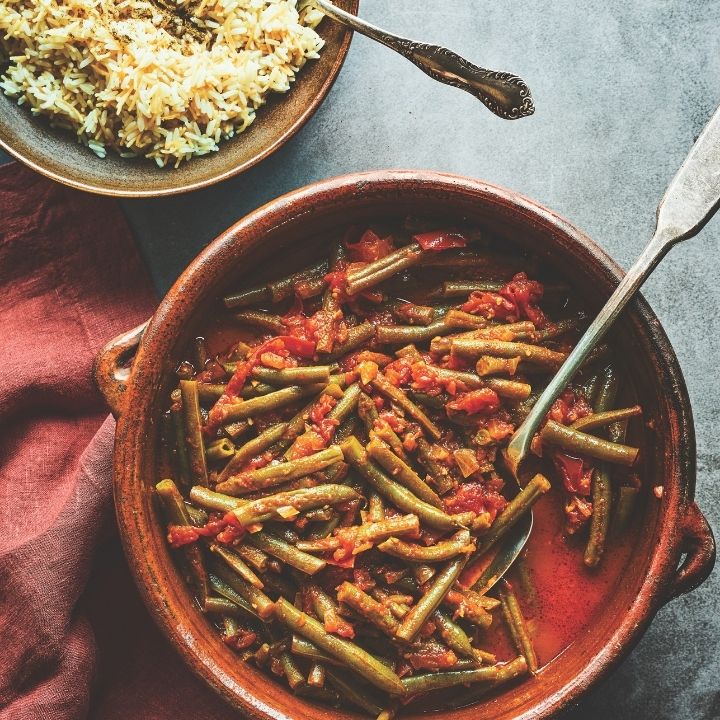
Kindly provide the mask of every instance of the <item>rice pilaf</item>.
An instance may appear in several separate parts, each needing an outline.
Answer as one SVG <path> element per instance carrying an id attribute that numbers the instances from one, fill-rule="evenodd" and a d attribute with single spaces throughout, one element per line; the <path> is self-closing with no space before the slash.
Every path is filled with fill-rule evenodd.
<path id="1" fill-rule="evenodd" d="M 255 120 L 256 112 L 271 92 L 286 92 L 307 59 L 317 58 L 324 42 L 314 29 L 323 16 L 304 0 L 49 0 L 0 0 L 0 49 L 10 64 L 0 80 L 0 87 L 8 95 L 29 106 L 34 114 L 49 116 L 51 124 L 74 131 L 80 141 L 102 158 L 111 147 L 124 156 L 146 155 L 162 167 L 217 150 L 220 141 L 244 130 Z"/>

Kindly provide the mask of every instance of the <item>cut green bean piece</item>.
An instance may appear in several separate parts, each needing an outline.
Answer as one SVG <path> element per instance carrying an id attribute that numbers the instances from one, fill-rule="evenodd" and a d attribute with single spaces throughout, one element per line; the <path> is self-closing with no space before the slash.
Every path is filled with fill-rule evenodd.
<path id="1" fill-rule="evenodd" d="M 639 452 L 638 448 L 611 442 L 576 430 L 572 428 L 558 423 L 549 419 L 539 434 L 543 442 L 560 447 L 582 456 L 592 457 L 607 462 L 631 467 L 636 463 Z"/>
<path id="2" fill-rule="evenodd" d="M 612 488 L 607 467 L 604 463 L 593 470 L 591 492 L 593 510 L 590 522 L 589 536 L 584 555 L 584 564 L 589 567 L 595 567 L 599 564 L 604 552 L 610 517 L 612 498 Z"/>
<path id="3" fill-rule="evenodd" d="M 239 322 L 243 324 L 252 326 L 267 330 L 278 335 L 283 335 L 286 331 L 286 324 L 280 316 L 264 311 L 243 311 L 234 315 L 235 319 Z"/>
<path id="4" fill-rule="evenodd" d="M 266 302 L 271 300 L 271 295 L 267 286 L 263 286 L 247 289 L 224 297 L 223 301 L 227 309 L 231 309 Z"/>
<path id="5" fill-rule="evenodd" d="M 312 575 L 326 567 L 326 562 L 300 550 L 269 533 L 263 532 L 251 533 L 247 538 L 247 542 L 291 566 L 307 574 Z"/>
<path id="6" fill-rule="evenodd" d="M 397 637 L 407 642 L 413 641 L 431 614 L 435 611 L 455 582 L 465 564 L 467 558 L 463 556 L 452 560 L 435 575 L 425 593 L 410 610 L 403 620 L 396 633 Z"/>
<path id="7" fill-rule="evenodd" d="M 347 486 L 335 484 L 327 484 L 319 486 L 277 493 L 267 497 L 248 502 L 232 511 L 240 524 L 244 526 L 273 519 L 294 519 L 301 511 L 326 505 L 332 505 L 359 498 L 358 492 Z"/>
<path id="8" fill-rule="evenodd" d="M 327 385 L 330 381 L 330 365 L 317 365 L 319 366 L 297 367 L 287 368 L 279 370 L 257 366 L 252 371 L 252 376 L 270 385 L 286 386 L 287 385 L 302 385 L 323 383 Z"/>
<path id="9" fill-rule="evenodd" d="M 277 485 L 321 471 L 330 466 L 343 460 L 343 453 L 338 445 L 334 445 L 311 455 L 249 471 L 232 476 L 225 481 L 217 485 L 218 492 L 234 495 L 240 495 L 257 490 Z"/>
<path id="10" fill-rule="evenodd" d="M 348 337 L 345 342 L 335 345 L 332 352 L 325 357 L 329 360 L 337 360 L 371 340 L 375 337 L 375 324 L 366 322 L 359 325 L 348 328 Z"/>
<path id="11" fill-rule="evenodd" d="M 202 431 L 202 422 L 198 392 L 198 383 L 193 380 L 181 380 L 180 385 L 185 433 L 185 441 L 187 449 L 191 475 L 195 483 L 206 486 L 208 482 L 206 461 Z"/>
<path id="12" fill-rule="evenodd" d="M 279 409 L 311 395 L 315 395 L 324 389 L 325 384 L 313 384 L 302 386 L 291 386 L 260 396 L 226 406 L 224 421 L 228 422 L 253 417 Z"/>
<path id="13" fill-rule="evenodd" d="M 567 358 L 568 353 L 553 351 L 543 346 L 499 340 L 478 338 L 472 339 L 459 338 L 451 342 L 451 352 L 464 357 L 477 358 L 485 355 L 509 358 L 519 357 L 524 361 L 551 370 L 557 370 Z"/>
<path id="14" fill-rule="evenodd" d="M 438 542 L 434 545 L 428 546 L 405 542 L 397 538 L 393 537 L 378 545 L 378 549 L 385 553 L 405 560 L 409 562 L 432 563 L 450 559 L 460 554 L 467 554 L 474 551 L 475 545 L 471 538 L 470 533 L 466 530 L 460 530 L 450 539 Z"/>
<path id="15" fill-rule="evenodd" d="M 191 519 L 184 501 L 174 482 L 169 479 L 164 479 L 155 486 L 156 492 L 159 498 L 168 523 L 173 525 L 186 526 L 192 526 Z M 185 560 L 192 585 L 197 593 L 202 604 L 208 595 L 208 578 L 200 548 L 196 543 L 191 543 L 180 548 L 182 556 Z"/>
<path id="16" fill-rule="evenodd" d="M 368 455 L 374 460 L 395 480 L 411 491 L 415 495 L 425 502 L 439 508 L 443 507 L 441 499 L 427 484 L 424 480 L 420 478 L 410 466 L 390 450 L 385 443 L 373 438 L 367 446 Z"/>
<path id="17" fill-rule="evenodd" d="M 275 604 L 262 590 L 249 583 L 227 567 L 218 557 L 212 564 L 213 573 L 219 577 L 223 582 L 229 586 L 239 595 L 244 598 L 258 616 L 262 619 L 268 619 L 274 612 Z"/>
<path id="18" fill-rule="evenodd" d="M 263 583 L 260 579 L 245 563 L 241 557 L 232 550 L 218 545 L 211 545 L 210 550 L 221 558 L 226 564 L 229 567 L 248 583 L 259 589 L 263 589 Z"/>
<path id="19" fill-rule="evenodd" d="M 226 583 L 219 577 L 213 573 L 209 573 L 208 576 L 210 585 L 213 590 L 227 600 L 233 603 L 245 616 L 256 619 L 258 618 L 258 614 L 242 595 L 236 592 L 231 586 Z"/>
<path id="20" fill-rule="evenodd" d="M 475 669 L 418 674 L 402 678 L 401 682 L 405 689 L 406 694 L 412 695 L 440 689 L 483 682 L 490 683 L 498 680 L 500 669 L 496 666 L 484 666 Z"/>
<path id="21" fill-rule="evenodd" d="M 293 634 L 292 636 L 290 649 L 292 653 L 316 662 L 321 662 L 326 664 L 339 665 L 343 664 L 339 660 L 321 650 L 311 642 L 305 638 L 297 634 Z"/>
<path id="22" fill-rule="evenodd" d="M 639 404 L 631 407 L 604 411 L 591 414 L 577 420 L 569 427 L 579 431 L 586 432 L 592 429 L 609 426 L 613 423 L 623 421 L 642 414 L 642 410 Z"/>
<path id="23" fill-rule="evenodd" d="M 355 295 L 374 286 L 400 272 L 418 263 L 424 254 L 418 243 L 412 243 L 395 251 L 380 259 L 370 263 L 364 267 L 348 273 L 347 278 L 347 292 L 351 295 Z"/>
<path id="24" fill-rule="evenodd" d="M 398 508 L 404 512 L 417 515 L 421 521 L 432 527 L 442 530 L 453 530 L 459 528 L 459 523 L 445 512 L 421 500 L 406 488 L 387 477 L 376 464 L 370 461 L 365 450 L 356 438 L 351 437 L 342 442 L 341 447 L 347 461 L 351 463 L 364 478 L 382 495 Z"/>
<path id="25" fill-rule="evenodd" d="M 178 479 L 182 487 L 185 489 L 191 484 L 191 472 L 186 442 L 185 441 L 185 428 L 182 410 L 180 406 L 173 405 L 170 411 L 174 435 L 174 447 L 177 466 Z"/>
<path id="26" fill-rule="evenodd" d="M 409 416 L 416 420 L 427 433 L 434 439 L 439 439 L 442 434 L 440 430 L 420 408 L 414 403 L 410 399 L 405 392 L 391 383 L 379 372 L 372 382 L 373 387 L 388 398 L 404 411 Z"/>
<path id="27" fill-rule="evenodd" d="M 434 622 L 440 636 L 447 646 L 460 656 L 476 660 L 476 652 L 472 645 L 469 637 L 461 627 L 451 619 L 449 615 L 443 610 L 438 609 L 432 614 L 431 618 Z"/>
<path id="28" fill-rule="evenodd" d="M 209 597 L 205 599 L 203 607 L 203 612 L 207 614 L 220 615 L 235 617 L 245 615 L 245 611 L 242 609 L 235 603 L 223 597 Z"/>
<path id="29" fill-rule="evenodd" d="M 398 629 L 399 624 L 388 608 L 375 600 L 365 592 L 349 582 L 345 581 L 338 587 L 337 597 L 338 601 L 350 607 L 365 619 L 376 626 L 386 634 L 393 637 Z"/>
<path id="30" fill-rule="evenodd" d="M 207 406 L 212 404 L 218 400 L 223 395 L 226 386 L 224 384 L 214 383 L 198 383 L 197 385 L 198 395 L 200 403 Z"/>
<path id="31" fill-rule="evenodd" d="M 206 456 L 209 461 L 217 463 L 226 460 L 234 455 L 235 447 L 233 443 L 227 438 L 220 438 L 206 449 Z"/>
<path id="32" fill-rule="evenodd" d="M 542 474 L 536 474 L 528 483 L 507 505 L 497 516 L 490 529 L 482 538 L 474 555 L 480 557 L 491 549 L 516 523 L 532 506 L 539 498 L 543 494 L 549 490 L 551 486 L 549 481 Z"/>
<path id="33" fill-rule="evenodd" d="M 194 486 L 190 491 L 190 499 L 196 504 L 208 509 L 224 512 L 229 512 L 247 503 L 247 501 L 219 493 L 202 486 Z"/>
<path id="34" fill-rule="evenodd" d="M 517 651 L 525 658 L 529 671 L 533 674 L 537 672 L 539 665 L 530 634 L 516 595 L 511 584 L 506 580 L 502 579 L 499 584 L 499 594 L 502 605 L 503 615 Z"/>
<path id="35" fill-rule="evenodd" d="M 434 289 L 432 293 L 434 297 L 447 298 L 462 297 L 466 297 L 472 292 L 476 291 L 493 292 L 499 290 L 503 285 L 501 281 L 483 280 L 459 280 L 457 281 L 447 281 L 442 283 L 438 288 Z"/>
<path id="36" fill-rule="evenodd" d="M 385 691 L 395 695 L 400 695 L 404 693 L 404 688 L 397 675 L 361 648 L 351 642 L 332 635 L 326 631 L 320 623 L 296 608 L 284 598 L 280 598 L 275 605 L 275 613 L 278 620 L 282 622 L 292 631 L 305 637 L 327 653 L 335 657 L 374 685 Z"/>
<path id="37" fill-rule="evenodd" d="M 288 429 L 288 423 L 279 423 L 268 428 L 253 439 L 247 442 L 236 451 L 233 457 L 218 476 L 218 484 L 222 483 L 235 474 L 250 460 L 263 452 L 276 442 L 282 438 Z"/>
<path id="38" fill-rule="evenodd" d="M 432 445 L 423 438 L 417 438 L 418 460 L 427 472 L 435 488 L 440 495 L 444 495 L 455 487 L 455 481 L 449 468 L 434 458 Z"/>

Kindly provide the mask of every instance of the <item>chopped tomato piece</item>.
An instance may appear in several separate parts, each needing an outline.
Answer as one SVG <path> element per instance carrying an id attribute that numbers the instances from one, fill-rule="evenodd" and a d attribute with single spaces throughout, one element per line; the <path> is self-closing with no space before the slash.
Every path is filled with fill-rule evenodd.
<path id="1" fill-rule="evenodd" d="M 566 490 L 571 493 L 587 496 L 591 493 L 591 483 L 593 466 L 586 461 L 580 458 L 574 457 L 563 452 L 556 450 L 552 454 L 552 460 L 562 480 Z"/>
<path id="2" fill-rule="evenodd" d="M 422 645 L 416 650 L 411 650 L 403 654 L 415 670 L 428 670 L 435 671 L 451 667 L 457 663 L 457 657 L 453 651 L 437 643 L 427 643 Z"/>
<path id="3" fill-rule="evenodd" d="M 454 514 L 470 511 L 478 514 L 489 512 L 492 518 L 507 505 L 507 500 L 496 490 L 478 481 L 469 481 L 460 484 L 458 488 L 449 495 L 444 498 L 444 505 L 447 512 Z"/>
<path id="4" fill-rule="evenodd" d="M 195 542 L 199 539 L 200 535 L 197 528 L 192 526 L 176 525 L 170 524 L 168 528 L 167 540 L 171 547 L 176 549 Z"/>
<path id="5" fill-rule="evenodd" d="M 519 272 L 498 292 L 504 297 L 511 301 L 517 308 L 519 317 L 526 318 L 535 324 L 538 329 L 547 326 L 548 319 L 536 303 L 542 299 L 544 289 L 541 283 L 529 280 L 525 272 Z"/>
<path id="6" fill-rule="evenodd" d="M 447 403 L 446 407 L 450 410 L 462 411 L 468 414 L 484 413 L 489 414 L 497 411 L 500 406 L 500 402 L 499 397 L 496 392 L 489 388 L 481 388 L 460 395 L 454 400 Z"/>
<path id="7" fill-rule="evenodd" d="M 456 231 L 446 230 L 437 230 L 414 235 L 413 240 L 425 251 L 437 252 L 453 248 L 463 248 L 467 246 L 467 240 L 464 235 Z"/>
<path id="8" fill-rule="evenodd" d="M 356 243 L 351 243 L 345 242 L 345 246 L 353 262 L 372 262 L 382 258 L 389 254 L 393 249 L 393 239 L 391 235 L 383 239 L 376 233 L 372 229 L 368 229 Z"/>

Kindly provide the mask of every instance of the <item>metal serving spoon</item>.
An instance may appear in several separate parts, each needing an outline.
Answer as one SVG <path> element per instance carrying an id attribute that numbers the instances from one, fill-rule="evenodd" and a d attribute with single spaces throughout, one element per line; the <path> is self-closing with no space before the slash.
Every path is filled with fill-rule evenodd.
<path id="1" fill-rule="evenodd" d="M 409 60 L 435 80 L 465 90 L 477 98 L 492 112 L 503 119 L 518 119 L 533 114 L 534 106 L 529 88 L 521 78 L 510 73 L 488 70 L 477 66 L 447 48 L 419 42 L 393 34 L 369 23 L 339 8 L 327 0 L 311 0 L 314 5 L 330 18 L 394 50 Z"/>
<path id="2" fill-rule="evenodd" d="M 626 275 L 534 405 L 527 417 L 513 435 L 504 454 L 505 463 L 518 481 L 523 462 L 528 455 L 532 439 L 553 403 L 572 379 L 582 363 L 603 337 L 624 308 L 671 247 L 680 242 L 697 234 L 717 210 L 720 203 L 720 108 L 718 108 L 691 149 L 687 157 L 668 187 L 658 207 L 656 229 L 646 248 Z M 478 589 L 491 587 L 510 567 L 526 544 L 532 530 L 532 513 L 527 513 L 500 544 L 498 551 L 478 582 Z"/>

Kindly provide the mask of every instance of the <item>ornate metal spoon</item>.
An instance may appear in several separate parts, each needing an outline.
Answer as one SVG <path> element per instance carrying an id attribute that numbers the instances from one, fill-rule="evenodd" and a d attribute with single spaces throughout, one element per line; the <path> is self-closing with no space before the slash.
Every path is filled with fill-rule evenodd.
<path id="1" fill-rule="evenodd" d="M 602 338 L 627 304 L 671 247 L 681 241 L 696 235 L 713 215 L 720 204 L 720 108 L 718 108 L 691 149 L 687 157 L 668 187 L 658 208 L 656 230 L 642 254 L 620 283 L 604 307 L 586 331 L 550 383 L 537 400 L 531 411 L 512 437 L 505 453 L 506 464 L 517 479 L 523 462 L 528 454 L 532 438 L 555 400 L 569 383 L 584 360 Z M 479 581 L 477 586 L 487 590 L 507 571 L 524 547 L 532 529 L 532 513 L 527 513 L 500 545 L 495 556 Z"/>
<path id="2" fill-rule="evenodd" d="M 477 66 L 447 48 L 414 41 L 394 34 L 377 27 L 339 8 L 327 0 L 312 0 L 313 4 L 331 18 L 374 40 L 379 42 L 397 52 L 409 60 L 435 80 L 465 90 L 477 98 L 492 112 L 503 119 L 518 119 L 533 114 L 534 106 L 529 88 L 521 78 L 509 73 L 488 70 Z"/>

